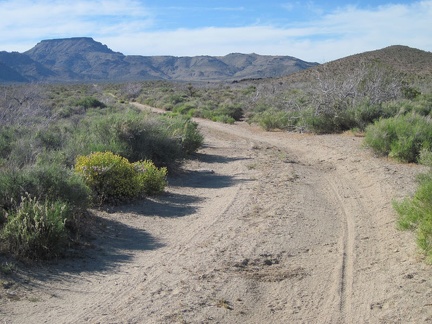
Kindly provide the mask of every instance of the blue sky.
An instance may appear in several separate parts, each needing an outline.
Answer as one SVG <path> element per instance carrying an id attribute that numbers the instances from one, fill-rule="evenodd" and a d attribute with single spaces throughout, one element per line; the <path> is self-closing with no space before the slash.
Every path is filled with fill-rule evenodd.
<path id="1" fill-rule="evenodd" d="M 130 0 L 0 0 L 0 50 L 22 52 L 31 48 L 41 40 L 45 39 L 87 36 L 105 44 L 112 49 L 128 55 L 165 55 L 184 56 L 207 55 L 224 55 L 235 52 L 269 55 L 289 55 L 308 61 L 323 63 L 349 55 L 397 44 L 432 51 L 432 1 L 371 1 L 336 1 L 289 1 L 256 0 L 242 1 L 224 0 L 220 1 Z"/>

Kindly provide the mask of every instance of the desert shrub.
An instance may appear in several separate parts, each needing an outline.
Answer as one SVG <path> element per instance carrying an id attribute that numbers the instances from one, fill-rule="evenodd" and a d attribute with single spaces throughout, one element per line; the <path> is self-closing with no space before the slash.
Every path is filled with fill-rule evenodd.
<path id="1" fill-rule="evenodd" d="M 10 144 L 10 151 L 7 158 L 9 167 L 16 167 L 21 168 L 27 165 L 34 163 L 37 153 L 39 149 L 35 141 L 34 134 L 31 129 L 24 130 L 20 129 L 16 131 L 14 140 Z"/>
<path id="2" fill-rule="evenodd" d="M 366 130 L 366 127 L 380 119 L 393 117 L 397 116 L 415 114 L 423 116 L 428 116 L 432 110 L 432 102 L 427 95 L 421 95 L 412 100 L 395 100 L 379 103 L 373 103 L 368 100 L 364 100 L 358 103 L 354 106 L 338 105 L 326 107 L 322 109 L 303 109 L 299 114 L 301 121 L 308 130 L 317 133 L 336 133 L 345 131 L 354 128 L 362 130 Z"/>
<path id="3" fill-rule="evenodd" d="M 403 93 L 404 98 L 409 99 L 414 99 L 420 95 L 421 95 L 421 92 L 418 90 L 412 87 L 405 85 L 401 88 L 402 95 Z"/>
<path id="4" fill-rule="evenodd" d="M 381 117 L 386 118 L 413 113 L 423 116 L 427 116 L 431 114 L 432 110 L 432 94 L 422 94 L 410 99 L 393 100 L 382 104 L 382 112 Z"/>
<path id="5" fill-rule="evenodd" d="M 61 150 L 68 140 L 71 130 L 65 125 L 61 125 L 60 123 L 56 123 L 50 125 L 46 127 L 41 127 L 35 131 L 35 135 L 34 136 L 35 140 L 35 144 L 39 147 L 43 148 L 45 150 Z"/>
<path id="6" fill-rule="evenodd" d="M 302 112 L 302 116 L 304 123 L 310 131 L 318 134 L 335 133 L 341 132 L 348 129 L 355 127 L 355 123 L 353 119 L 347 111 L 329 111 L 322 113 L 318 114 L 311 110 L 307 110 Z"/>
<path id="7" fill-rule="evenodd" d="M 41 162 L 26 170 L 24 170 L 23 174 L 26 179 L 26 191 L 38 197 L 51 200 L 58 199 L 66 202 L 76 208 L 85 208 L 88 206 L 90 195 L 89 189 L 79 176 L 78 176 L 70 169 L 58 163 Z"/>
<path id="8" fill-rule="evenodd" d="M 169 168 L 176 168 L 186 156 L 200 147 L 202 143 L 202 138 L 195 123 L 184 117 L 176 117 L 170 118 L 163 116 L 154 117 L 134 110 L 130 110 L 123 113 L 116 113 L 107 115 L 97 116 L 83 120 L 70 139 L 65 150 L 69 160 L 79 155 L 87 155 L 93 152 L 100 152 L 109 151 L 122 156 L 133 162 L 144 160 L 151 160 L 158 166 L 165 166 Z"/>
<path id="9" fill-rule="evenodd" d="M 432 262 L 432 172 L 424 175 L 419 178 L 419 187 L 412 198 L 407 198 L 401 202 L 394 202 L 393 205 L 398 214 L 398 225 L 401 230 L 412 230 L 416 232 L 417 238 L 417 243 L 420 249 L 425 253 L 428 262 Z"/>
<path id="10" fill-rule="evenodd" d="M 12 143 L 15 141 L 16 137 L 14 128 L 10 126 L 5 126 L 0 128 L 0 158 L 7 158 L 11 152 L 12 150 Z"/>
<path id="11" fill-rule="evenodd" d="M 192 102 L 186 102 L 172 108 L 172 112 L 191 117 L 193 117 L 196 109 L 196 104 L 195 104 Z"/>
<path id="12" fill-rule="evenodd" d="M 142 192 L 147 195 L 154 195 L 159 194 L 164 191 L 167 184 L 166 176 L 167 176 L 167 168 L 157 168 L 152 161 L 145 160 L 132 163 L 137 173 L 137 177 L 138 177 Z"/>
<path id="13" fill-rule="evenodd" d="M 106 106 L 104 103 L 95 98 L 91 96 L 88 96 L 77 100 L 75 103 L 76 106 L 80 106 L 86 108 L 84 109 L 95 108 L 105 108 Z"/>
<path id="14" fill-rule="evenodd" d="M 221 105 L 215 112 L 216 115 L 225 116 L 231 117 L 234 121 L 238 121 L 242 119 L 244 115 L 243 107 L 242 109 L 241 106 L 237 105 Z"/>
<path id="15" fill-rule="evenodd" d="M 198 129 L 198 124 L 192 121 L 188 118 L 180 117 L 176 117 L 178 118 L 165 119 L 166 126 L 166 130 L 171 138 L 175 138 L 181 146 L 182 158 L 186 157 L 186 155 L 191 154 L 197 151 L 203 144 L 204 138 Z"/>
<path id="16" fill-rule="evenodd" d="M 365 101 L 352 108 L 348 109 L 347 114 L 347 121 L 350 121 L 344 125 L 342 125 L 344 129 L 340 129 L 343 131 L 350 129 L 355 128 L 359 129 L 363 131 L 370 124 L 382 117 L 391 117 L 389 116 L 383 116 L 383 110 L 381 104 L 372 104 L 366 101 Z"/>
<path id="17" fill-rule="evenodd" d="M 419 156 L 418 161 L 421 164 L 427 166 L 432 167 L 432 151 L 429 149 L 422 149 Z"/>
<path id="18" fill-rule="evenodd" d="M 91 188 L 97 199 L 101 202 L 110 202 L 114 203 L 131 199 L 137 197 L 140 192 L 140 188 L 139 179 L 133 165 L 125 158 L 110 152 L 97 152 L 86 156 L 78 156 L 76 160 L 75 171 L 82 176 L 86 184 Z"/>
<path id="19" fill-rule="evenodd" d="M 65 224 L 69 216 L 69 208 L 66 203 L 58 201 L 42 201 L 28 196 L 22 198 L 20 203 L 15 210 L 8 215 L 7 222 L 1 232 L 1 240 L 7 250 L 11 253 L 17 256 L 33 259 L 47 259 L 58 256 L 64 248 L 67 243 L 67 232 L 65 228 Z"/>
<path id="20" fill-rule="evenodd" d="M 13 170 L 0 170 L 0 212 L 3 208 L 5 210 L 9 210 L 16 201 L 19 201 L 20 197 L 25 193 L 25 188 L 21 185 L 25 182 L 21 171 L 12 169 Z"/>
<path id="21" fill-rule="evenodd" d="M 104 114 L 100 115 L 96 114 L 94 115 L 87 115 L 80 123 L 73 132 L 66 146 L 65 150 L 68 157 L 74 161 L 77 155 L 86 155 L 94 152 L 111 151 L 119 154 L 124 155 L 127 148 L 119 138 L 116 128 L 119 118 L 119 114 Z"/>
<path id="22" fill-rule="evenodd" d="M 110 152 L 97 152 L 86 156 L 78 156 L 75 167 L 75 171 L 82 176 L 85 182 L 92 190 L 96 199 L 100 202 L 117 203 L 127 201 L 139 197 L 144 194 L 151 195 L 157 194 L 163 191 L 166 185 L 167 168 L 157 168 L 152 161 L 146 160 L 131 163 L 125 158 Z"/>
<path id="23" fill-rule="evenodd" d="M 432 124 L 430 118 L 413 114 L 409 114 L 380 120 L 369 126 L 366 129 L 365 143 L 375 151 L 380 154 L 389 156 L 405 162 L 417 162 L 420 152 L 424 149 L 428 149 L 432 147 Z"/>
<path id="24" fill-rule="evenodd" d="M 117 135 L 124 149 L 119 153 L 126 157 L 129 161 L 134 162 L 142 160 L 152 160 L 158 166 L 175 167 L 184 157 L 181 144 L 181 130 L 179 130 L 179 139 L 176 135 L 176 130 L 171 127 L 171 123 L 163 117 L 134 118 L 134 114 L 130 116 L 122 118 L 113 126 L 116 130 Z"/>
<path id="25" fill-rule="evenodd" d="M 263 128 L 268 131 L 270 130 L 281 129 L 281 130 L 286 129 L 291 125 L 290 118 L 289 114 L 287 112 L 274 110 L 265 110 L 267 111 L 260 112 L 254 115 L 251 122 L 257 123 Z"/>
<path id="26" fill-rule="evenodd" d="M 257 89 L 256 86 L 252 85 L 249 86 L 243 90 L 242 91 L 243 94 L 246 95 L 250 95 L 256 93 Z"/>
<path id="27" fill-rule="evenodd" d="M 219 122 L 227 124 L 233 124 L 235 123 L 235 119 L 230 116 L 226 115 L 214 115 L 211 119 L 212 121 Z"/>
<path id="28" fill-rule="evenodd" d="M 40 163 L 23 169 L 7 169 L 0 171 L 0 208 L 8 209 L 12 208 L 12 202 L 20 202 L 21 197 L 27 194 L 43 200 L 60 200 L 68 203 L 73 211 L 85 208 L 89 205 L 90 191 L 81 178 L 69 169 L 59 164 Z"/>
<path id="29" fill-rule="evenodd" d="M 175 105 L 179 103 L 181 103 L 187 100 L 187 96 L 183 94 L 175 93 L 177 94 L 171 94 L 168 99 L 168 103 Z"/>

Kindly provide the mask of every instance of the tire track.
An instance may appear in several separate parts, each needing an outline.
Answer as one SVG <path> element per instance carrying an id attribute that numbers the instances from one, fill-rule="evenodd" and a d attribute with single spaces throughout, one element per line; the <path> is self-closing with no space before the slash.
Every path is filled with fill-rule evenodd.
<path id="1" fill-rule="evenodd" d="M 37 303 L 24 300 L 7 308 L 10 313 L 4 322 L 37 323 L 48 322 L 77 323 L 267 323 L 418 323 L 432 319 L 432 312 L 429 303 L 431 291 L 425 283 L 430 281 L 430 270 L 419 271 L 417 264 L 406 257 L 406 247 L 400 245 L 402 236 L 392 228 L 393 215 L 389 209 L 390 194 L 384 191 L 400 193 L 406 181 L 389 173 L 387 165 L 353 150 L 353 139 L 339 136 L 318 137 L 281 133 L 266 133 L 248 125 L 227 125 L 196 119 L 209 141 L 204 153 L 207 158 L 188 166 L 199 183 L 172 188 L 172 193 L 180 197 L 199 197 L 199 200 L 174 201 L 192 207 L 193 213 L 176 218 L 149 213 L 144 217 L 131 211 L 106 216 L 119 218 L 129 226 L 144 229 L 167 245 L 156 250 L 124 251 L 133 254 L 129 262 L 107 272 L 83 272 L 73 278 L 59 277 L 60 282 L 45 285 L 54 292 Z M 212 179 L 196 171 L 215 169 L 215 176 L 226 180 L 224 185 L 209 187 L 201 185 Z M 426 306 L 419 305 L 419 296 L 425 300 Z M 162 201 L 154 203 L 164 209 Z"/>
<path id="2" fill-rule="evenodd" d="M 157 260 L 152 266 L 146 268 L 146 275 L 144 281 L 141 275 L 128 279 L 127 285 L 120 291 L 116 292 L 116 297 L 114 301 L 110 295 L 94 300 L 89 300 L 85 303 L 95 309 L 103 309 L 102 315 L 94 315 L 90 320 L 98 322 L 114 321 L 118 318 L 129 318 L 135 316 L 139 317 L 139 314 L 135 314 L 137 301 L 147 297 L 142 295 L 141 291 L 151 291 L 151 303 L 157 304 L 172 294 L 172 291 L 168 293 L 162 290 L 171 287 L 175 287 L 182 276 L 174 277 L 166 274 L 165 269 L 168 264 L 170 269 L 181 269 L 186 259 L 195 256 L 194 252 L 199 244 L 211 235 L 216 233 L 216 228 L 224 228 L 220 224 L 228 223 L 226 219 L 231 214 L 230 210 L 240 208 L 242 208 L 244 199 L 240 198 L 243 186 L 241 182 L 227 188 L 219 189 L 216 198 L 212 197 L 212 204 L 218 206 L 211 212 L 203 205 L 199 207 L 206 213 L 200 212 L 196 215 L 191 216 L 193 219 L 178 224 L 173 236 L 179 238 L 177 241 L 168 243 L 168 247 L 155 253 L 158 255 Z M 88 309 L 74 314 L 72 322 L 85 322 L 88 318 Z M 144 254 L 142 259 L 138 258 L 134 263 L 143 266 L 148 262 L 148 258 Z M 173 188 L 172 191 L 182 190 Z M 203 175 L 203 181 L 207 178 Z M 111 315 L 106 314 L 115 314 L 115 316 Z M 201 172 L 197 172 L 198 176 Z"/>
<path id="3" fill-rule="evenodd" d="M 350 203 L 346 204 L 346 199 L 342 198 L 339 190 L 337 189 L 343 186 L 336 184 L 336 177 L 327 177 L 326 179 L 332 191 L 338 202 L 342 213 L 343 231 L 339 244 L 340 246 L 340 264 L 338 267 L 338 278 L 337 287 L 339 298 L 339 309 L 341 317 L 340 320 L 344 323 L 349 323 L 352 319 L 352 302 L 354 271 L 354 261 L 355 253 L 354 249 L 355 243 L 355 220 L 353 215 L 355 215 L 351 209 L 355 209 L 355 204 Z"/>

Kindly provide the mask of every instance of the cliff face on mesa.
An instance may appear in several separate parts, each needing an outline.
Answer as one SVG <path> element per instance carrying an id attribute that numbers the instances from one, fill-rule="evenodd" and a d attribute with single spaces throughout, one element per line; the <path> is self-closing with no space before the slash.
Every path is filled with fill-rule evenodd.
<path id="1" fill-rule="evenodd" d="M 306 62 L 290 56 L 265 56 L 254 54 L 244 54 L 234 53 L 222 57 L 208 56 L 183 57 L 165 56 L 142 56 L 134 55 L 128 56 L 113 51 L 101 43 L 87 37 L 61 39 L 43 40 L 31 49 L 23 53 L 16 53 L 0 52 L 0 82 L 15 82 L 36 81 L 59 82 L 102 81 L 157 80 L 207 81 L 235 80 L 249 78 L 261 78 L 285 76 L 308 68 L 317 65 L 317 63 Z"/>

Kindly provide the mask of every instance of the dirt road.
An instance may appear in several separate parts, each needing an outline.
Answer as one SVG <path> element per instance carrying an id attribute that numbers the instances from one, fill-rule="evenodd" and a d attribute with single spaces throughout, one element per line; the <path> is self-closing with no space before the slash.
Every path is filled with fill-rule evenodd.
<path id="1" fill-rule="evenodd" d="M 409 195 L 415 189 L 414 176 L 422 169 L 417 166 L 400 164 L 375 157 L 360 145 L 363 139 L 346 135 L 315 136 L 303 134 L 267 133 L 246 124 L 228 125 L 200 120 L 200 127 L 206 139 L 204 148 L 185 167 L 185 172 L 171 179 L 166 193 L 160 197 L 113 209 L 93 211 L 94 219 L 102 225 L 85 257 L 64 261 L 31 271 L 19 286 L 0 290 L 0 323 L 419 323 L 432 321 L 432 289 L 431 268 L 423 263 L 416 252 L 413 234 L 397 231 L 391 201 Z"/>

